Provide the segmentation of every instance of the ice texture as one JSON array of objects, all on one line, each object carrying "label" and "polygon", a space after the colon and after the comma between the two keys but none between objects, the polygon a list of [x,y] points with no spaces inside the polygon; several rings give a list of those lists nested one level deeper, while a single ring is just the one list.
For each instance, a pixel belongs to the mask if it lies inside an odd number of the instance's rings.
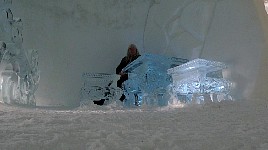
[{"label": "ice texture", "polygon": [[206,99],[211,99],[212,101],[216,100],[219,101],[233,98],[229,95],[231,88],[231,82],[223,78],[222,70],[228,68],[224,63],[215,61],[211,61],[203,59],[195,59],[189,62],[182,65],[172,68],[168,69],[167,71],[172,77],[173,82],[170,86],[172,92],[178,100],[186,102],[190,102],[195,99],[197,103],[202,103]]},{"label": "ice texture", "polygon": [[9,104],[19,104],[36,106],[35,93],[38,87],[40,77],[40,73],[38,65],[39,56],[37,50],[27,50],[23,49],[23,38],[22,34],[23,26],[22,20],[19,18],[14,18],[10,7],[13,1],[9,0],[1,0],[0,3],[1,14],[0,19],[0,43],[1,49],[0,54],[0,78],[1,102]]},{"label": "ice texture", "polygon": [[189,60],[185,59],[172,57],[168,57],[163,55],[151,54],[146,53],[138,58],[123,69],[123,71],[128,73],[128,80],[124,82],[124,92],[126,96],[126,100],[124,102],[124,106],[130,107],[135,106],[140,106],[143,104],[150,106],[164,106],[168,104],[168,100],[167,87],[171,82],[171,78],[167,73],[167,69],[180,65],[187,62]]},{"label": "ice texture", "polygon": [[105,100],[104,104],[106,105],[111,103],[119,99],[122,94],[122,90],[116,86],[116,83],[119,78],[119,75],[114,74],[98,73],[83,73],[82,77],[83,81],[83,86],[80,93],[81,93],[80,106],[93,104],[91,103],[93,102],[91,101],[104,99]]}]

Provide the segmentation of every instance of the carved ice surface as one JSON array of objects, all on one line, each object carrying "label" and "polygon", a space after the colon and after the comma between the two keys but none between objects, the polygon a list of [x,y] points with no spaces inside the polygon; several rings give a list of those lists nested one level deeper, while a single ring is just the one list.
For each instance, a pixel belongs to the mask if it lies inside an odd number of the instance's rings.
[{"label": "carved ice surface", "polygon": [[40,77],[40,73],[38,65],[38,59],[39,59],[37,50],[24,50],[22,46],[23,40],[22,32],[23,28],[22,20],[19,18],[14,18],[10,6],[12,4],[12,0],[0,0],[0,7],[1,11],[0,22],[0,40],[1,44],[0,59],[1,60],[0,67],[0,88],[1,92],[0,101],[9,104],[20,104],[36,106],[35,94],[38,87]]},{"label": "carved ice surface", "polygon": [[91,104],[93,100],[98,100],[105,99],[104,105],[105,104],[109,104],[120,98],[120,97],[122,94],[122,90],[116,86],[117,80],[119,79],[119,75],[114,74],[96,73],[83,73],[82,77],[83,79],[83,86],[81,89],[81,94],[80,105],[86,105]]},{"label": "carved ice surface", "polygon": [[176,66],[180,65],[187,62],[189,60],[180,58],[169,57],[161,55],[151,54],[144,54],[128,65],[123,69],[124,72],[128,72],[128,80],[124,82],[124,92],[126,96],[126,101],[125,99],[124,105],[128,107],[135,106],[140,106],[143,104],[150,106],[164,106],[168,104],[167,97],[166,87],[171,83],[171,78],[167,73],[167,69]]},{"label": "carved ice surface", "polygon": [[178,99],[186,102],[191,101],[196,98],[199,104],[201,102],[205,99],[205,95],[212,100],[216,100],[215,99],[219,101],[232,98],[229,94],[231,87],[231,82],[223,78],[222,74],[222,70],[228,67],[223,63],[214,61],[210,61],[203,59],[195,59],[191,61],[180,66],[175,67],[168,70],[168,74],[172,75],[173,82],[171,85],[172,91]]}]

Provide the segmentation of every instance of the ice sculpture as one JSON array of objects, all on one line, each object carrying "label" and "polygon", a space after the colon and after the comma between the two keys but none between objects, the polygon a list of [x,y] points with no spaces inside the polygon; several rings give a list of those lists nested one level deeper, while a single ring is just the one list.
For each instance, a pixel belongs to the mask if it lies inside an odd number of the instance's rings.
[{"label": "ice sculpture", "polygon": [[0,98],[0,102],[11,104],[18,104],[35,106],[36,104],[35,95],[34,95],[39,83],[40,75],[38,64],[38,52],[35,50],[24,50],[22,46],[23,40],[22,32],[23,26],[21,18],[14,18],[10,7],[12,3],[12,0],[0,0],[0,7],[1,11],[0,22],[0,39],[1,43],[0,60],[1,60],[0,67]]},{"label": "ice sculpture", "polygon": [[171,78],[167,73],[167,69],[180,65],[189,61],[186,59],[171,57],[161,55],[151,54],[144,54],[128,65],[123,69],[124,72],[128,72],[128,80],[124,82],[124,94],[126,95],[126,99],[124,102],[124,106],[130,107],[135,106],[141,106],[142,104],[150,106],[164,106],[168,104],[167,98],[168,96],[166,92],[166,88],[171,82]]},{"label": "ice sculpture", "polygon": [[83,84],[83,88],[82,86],[80,94],[81,92],[80,106],[93,104],[92,103],[92,101],[97,100],[104,100],[104,105],[110,104],[111,103],[118,99],[119,99],[122,94],[122,90],[121,89],[117,87],[116,83],[119,78],[119,75],[114,74],[96,73],[83,73],[82,77],[84,81]]},{"label": "ice sculpture", "polygon": [[191,61],[180,66],[168,69],[168,74],[172,75],[173,82],[171,85],[172,91],[175,95],[180,101],[186,102],[190,102],[194,100],[198,103],[202,103],[206,99],[211,99],[212,101],[216,100],[219,101],[227,99],[233,99],[229,94],[231,87],[231,82],[223,78],[222,74],[222,70],[228,68],[223,62],[210,61],[203,59],[195,59]]}]

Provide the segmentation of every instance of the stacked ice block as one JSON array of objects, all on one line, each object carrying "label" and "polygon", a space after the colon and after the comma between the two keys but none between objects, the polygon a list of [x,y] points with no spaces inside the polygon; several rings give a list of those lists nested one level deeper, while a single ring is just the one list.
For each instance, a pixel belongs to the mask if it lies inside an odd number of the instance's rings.
[{"label": "stacked ice block", "polygon": [[180,101],[189,102],[194,100],[198,103],[202,103],[206,99],[221,101],[221,100],[232,99],[229,93],[231,89],[231,82],[223,78],[222,71],[228,67],[222,62],[211,61],[203,59],[195,59],[180,66],[168,69],[168,73],[172,76],[173,81],[171,85],[172,92]]},{"label": "stacked ice block", "polygon": [[126,99],[123,105],[128,107],[145,105],[152,106],[164,106],[168,104],[168,98],[167,87],[171,82],[171,78],[167,73],[167,69],[180,65],[189,61],[186,59],[171,57],[161,55],[151,54],[144,54],[131,63],[122,70],[128,73],[129,76],[127,81],[124,82],[124,94],[126,95]]}]

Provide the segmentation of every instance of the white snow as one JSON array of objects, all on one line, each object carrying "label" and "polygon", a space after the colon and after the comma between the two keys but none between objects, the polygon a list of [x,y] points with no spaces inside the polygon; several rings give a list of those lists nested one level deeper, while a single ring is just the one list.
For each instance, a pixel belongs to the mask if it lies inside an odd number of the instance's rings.
[{"label": "white snow", "polygon": [[[103,72],[112,73],[123,55],[128,44],[133,42],[141,48],[155,52],[169,46],[169,51],[181,56],[190,57],[195,50],[201,57],[227,61],[231,66],[231,79],[235,80],[239,87],[234,93],[240,95],[247,93],[246,88],[250,89],[258,78],[263,83],[257,84],[259,91],[266,91],[267,87],[262,84],[266,83],[267,75],[265,70],[260,70],[266,67],[266,39],[263,34],[268,32],[262,29],[262,23],[258,19],[253,0],[223,0],[214,5],[213,1],[203,0],[201,4],[197,1],[190,7],[185,7],[185,12],[179,11],[186,0],[157,1],[153,6],[147,1],[120,1],[114,0],[90,1],[84,0],[78,1],[54,1],[45,2],[41,0],[15,0],[13,3],[15,16],[21,17],[24,22],[24,43],[26,48],[38,49],[40,53],[40,68],[42,72],[37,100],[41,105],[60,105],[73,106],[78,103],[81,74],[85,72]],[[224,101],[220,103],[209,103],[201,105],[175,106],[160,108],[150,108],[127,109],[114,105],[103,107],[95,105],[93,106],[73,109],[44,107],[30,108],[11,106],[0,104],[0,150],[7,150],[148,150],[152,149],[157,150],[268,150],[268,101],[264,99],[251,99],[248,100]],[[190,31],[197,31],[188,29],[183,33],[184,25],[190,24],[186,16],[196,16],[196,12],[210,8],[206,15],[199,15],[210,21],[200,26],[200,35],[206,39],[191,37]],[[178,39],[184,44],[180,49],[189,48],[184,51],[174,51],[181,46],[176,43]],[[199,54],[200,45],[205,47]],[[211,2],[207,6],[205,2]]]},{"label": "white snow", "polygon": [[95,106],[71,109],[47,108],[29,108],[0,105],[0,149],[7,150],[19,149],[22,150],[44,150],[48,149],[67,150],[71,149],[84,150],[122,150],[126,150],[130,149],[139,150],[149,149],[170,150],[183,150],[187,149],[196,150],[268,150],[268,100],[241,100],[239,101],[226,101],[218,103],[209,103],[201,105],[190,105],[182,107],[149,108],[127,109],[113,105],[104,107],[95,105]]}]

